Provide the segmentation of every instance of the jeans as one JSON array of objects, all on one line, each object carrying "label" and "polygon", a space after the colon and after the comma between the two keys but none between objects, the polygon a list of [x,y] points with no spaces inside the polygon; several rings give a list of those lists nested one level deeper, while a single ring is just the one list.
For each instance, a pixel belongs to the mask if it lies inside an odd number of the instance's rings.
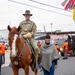
[{"label": "jeans", "polygon": [[54,75],[54,70],[55,72],[54,66],[55,68],[55,64],[56,63],[52,62],[52,66],[50,68],[50,72],[49,72],[43,68],[44,75]]},{"label": "jeans", "polygon": [[2,61],[3,59],[2,64],[6,63],[5,62],[5,54],[2,54]]},{"label": "jeans", "polygon": [[2,55],[0,53],[0,71],[1,73],[1,69],[2,61]]},{"label": "jeans", "polygon": [[64,58],[67,58],[66,50],[64,50]]}]

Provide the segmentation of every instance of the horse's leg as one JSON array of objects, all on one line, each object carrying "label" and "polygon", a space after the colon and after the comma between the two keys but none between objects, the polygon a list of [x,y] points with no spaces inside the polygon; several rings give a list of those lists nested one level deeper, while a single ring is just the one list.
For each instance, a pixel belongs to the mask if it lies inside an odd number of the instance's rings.
[{"label": "horse's leg", "polygon": [[25,73],[25,75],[29,75],[29,65],[26,65],[24,69]]},{"label": "horse's leg", "polygon": [[34,75],[37,75],[38,70],[36,70],[38,69],[34,70]]},{"label": "horse's leg", "polygon": [[74,49],[72,49],[72,57],[74,54]]},{"label": "horse's leg", "polygon": [[37,69],[35,70],[34,68],[34,64],[31,64],[30,66],[32,71],[34,72],[34,75],[37,75],[38,70]]},{"label": "horse's leg", "polygon": [[17,67],[12,65],[12,68],[14,75],[19,75],[18,70],[20,69],[18,68]]},{"label": "horse's leg", "polygon": [[74,48],[73,50],[73,56],[74,54]]},{"label": "horse's leg", "polygon": [[73,55],[75,55],[75,49],[73,49]]}]

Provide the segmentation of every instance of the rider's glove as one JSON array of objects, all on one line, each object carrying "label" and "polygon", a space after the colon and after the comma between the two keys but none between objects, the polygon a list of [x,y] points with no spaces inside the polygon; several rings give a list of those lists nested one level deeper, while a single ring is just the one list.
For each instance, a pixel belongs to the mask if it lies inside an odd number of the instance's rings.
[{"label": "rider's glove", "polygon": [[25,38],[31,38],[32,36],[33,35],[29,32],[26,34],[22,36]]}]

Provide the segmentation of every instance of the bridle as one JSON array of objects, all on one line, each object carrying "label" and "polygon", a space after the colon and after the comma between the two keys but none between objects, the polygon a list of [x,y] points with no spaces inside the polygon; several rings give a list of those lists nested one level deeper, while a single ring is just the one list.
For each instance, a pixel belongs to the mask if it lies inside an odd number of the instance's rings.
[{"label": "bridle", "polygon": [[9,34],[20,35],[20,32],[9,32]]},{"label": "bridle", "polygon": [[[20,54],[15,56],[18,58],[17,60],[14,60],[15,57],[13,59],[14,61],[14,64],[17,65],[18,65],[19,61],[20,62],[23,55],[24,55],[25,47],[25,43],[22,49]],[[9,34],[18,35],[19,37],[20,33],[21,32],[9,32]],[[17,64],[16,64],[16,63],[17,63]]]}]

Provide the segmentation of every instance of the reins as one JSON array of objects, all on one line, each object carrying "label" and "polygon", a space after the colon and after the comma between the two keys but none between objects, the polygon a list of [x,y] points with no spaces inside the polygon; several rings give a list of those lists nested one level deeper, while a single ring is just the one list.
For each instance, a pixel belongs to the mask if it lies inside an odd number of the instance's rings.
[{"label": "reins", "polygon": [[[13,58],[14,61],[14,58],[18,57],[18,59],[13,62],[15,62],[19,63],[20,62],[22,57],[24,54],[25,48],[25,44],[24,44],[22,49],[20,53],[20,54]],[[20,33],[21,32],[12,32],[8,33],[11,34],[18,35],[19,37]]]},{"label": "reins", "polygon": [[21,59],[24,54],[25,48],[25,43],[24,45],[21,52],[18,56],[19,60],[21,60]]}]

